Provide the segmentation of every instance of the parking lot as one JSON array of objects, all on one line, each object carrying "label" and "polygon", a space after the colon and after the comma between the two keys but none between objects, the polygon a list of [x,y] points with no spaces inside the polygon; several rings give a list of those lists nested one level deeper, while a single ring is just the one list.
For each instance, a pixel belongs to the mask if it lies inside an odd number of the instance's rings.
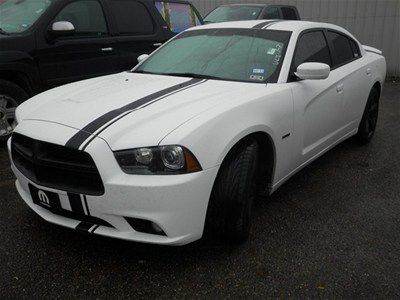
[{"label": "parking lot", "polygon": [[392,298],[400,295],[400,83],[385,84],[377,132],[369,146],[360,146],[351,139],[338,146],[293,177],[267,201],[257,201],[252,237],[244,246],[236,247],[213,241],[201,241],[181,248],[146,245],[86,235],[46,223],[37,216],[20,200],[15,188],[6,150],[0,148],[0,298],[34,298],[51,297],[73,298],[146,297],[169,298],[197,297],[303,297],[342,298],[361,297]]}]

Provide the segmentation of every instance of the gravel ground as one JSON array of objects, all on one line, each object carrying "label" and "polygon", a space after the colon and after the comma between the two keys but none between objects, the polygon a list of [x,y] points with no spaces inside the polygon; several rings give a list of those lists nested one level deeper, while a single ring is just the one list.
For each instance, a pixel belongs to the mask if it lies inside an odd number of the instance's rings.
[{"label": "gravel ground", "polygon": [[161,298],[250,297],[365,298],[400,298],[400,83],[387,83],[381,101],[381,110],[376,135],[369,146],[359,146],[351,139],[338,146],[293,177],[267,201],[259,201],[256,206],[252,236],[248,243],[239,247],[228,246],[217,242],[202,241],[180,248],[145,245],[85,235],[47,223],[30,211],[17,194],[5,148],[0,150],[0,298],[93,298],[154,297]]}]

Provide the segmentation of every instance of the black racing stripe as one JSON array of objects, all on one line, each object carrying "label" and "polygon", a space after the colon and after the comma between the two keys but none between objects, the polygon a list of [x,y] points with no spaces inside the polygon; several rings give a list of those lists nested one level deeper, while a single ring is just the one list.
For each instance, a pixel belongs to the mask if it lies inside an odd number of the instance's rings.
[{"label": "black racing stripe", "polygon": [[75,229],[79,231],[85,232],[89,232],[89,229],[93,227],[94,225],[93,223],[85,222],[80,222],[76,227]]},{"label": "black racing stripe", "polygon": [[265,21],[258,24],[252,27],[254,29],[261,29],[270,24],[276,22],[275,20],[268,20],[270,21]]},{"label": "black racing stripe", "polygon": [[70,148],[77,149],[94,133],[103,126],[115,118],[126,112],[137,108],[160,97],[188,86],[202,81],[202,79],[192,79],[188,81],[180,84],[178,84],[173,86],[154,93],[137,100],[126,105],[122,107],[111,111],[103,115],[90,123],[68,140],[65,146]]},{"label": "black racing stripe", "polygon": [[[128,111],[117,118],[105,126],[100,130],[96,132],[96,135],[93,135],[82,148],[82,151],[84,151],[89,144],[101,133],[112,125],[114,124],[124,117],[132,112],[133,111]],[[159,101],[176,93],[178,93],[202,83],[206,81],[200,81],[195,84],[193,84],[184,88],[178,90],[174,92],[170,93],[163,97],[161,97],[156,100],[152,102],[150,102],[143,106],[143,108],[154,103]]]},{"label": "black racing stripe", "polygon": [[279,21],[275,21],[267,25],[264,29],[271,27],[271,26],[276,24],[279,23],[286,21],[287,20],[277,20]]},{"label": "black racing stripe", "polygon": [[81,196],[83,197],[84,204],[87,212],[87,215],[90,216],[90,213],[88,205],[86,196],[85,195]]},{"label": "black racing stripe", "polygon": [[101,225],[96,225],[91,232],[93,235],[94,233],[100,226]]},{"label": "black racing stripe", "polygon": [[68,193],[68,196],[71,208],[71,211],[75,213],[84,215],[84,211],[80,195],[76,194]]}]

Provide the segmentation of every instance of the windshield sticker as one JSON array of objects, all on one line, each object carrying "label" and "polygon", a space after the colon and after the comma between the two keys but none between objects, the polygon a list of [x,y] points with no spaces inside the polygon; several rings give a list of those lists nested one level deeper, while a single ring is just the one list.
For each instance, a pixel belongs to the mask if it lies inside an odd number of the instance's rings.
[{"label": "windshield sticker", "polygon": [[255,74],[265,74],[265,69],[258,68],[254,68],[252,73]]},{"label": "windshield sticker", "polygon": [[274,55],[277,50],[276,48],[270,48],[267,52],[267,54],[272,55]]},{"label": "windshield sticker", "polygon": [[251,75],[250,76],[250,80],[258,81],[262,81],[264,80],[264,76],[259,75],[255,75],[253,74]]}]

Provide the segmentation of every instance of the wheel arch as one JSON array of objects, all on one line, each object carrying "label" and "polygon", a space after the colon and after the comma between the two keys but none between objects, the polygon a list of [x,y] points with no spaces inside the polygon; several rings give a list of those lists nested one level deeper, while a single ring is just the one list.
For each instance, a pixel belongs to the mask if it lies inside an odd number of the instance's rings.
[{"label": "wheel arch", "polygon": [[25,91],[29,96],[33,96],[33,85],[28,75],[20,71],[16,71],[12,70],[8,71],[0,70],[0,79],[8,81],[13,83],[17,85]]},{"label": "wheel arch", "polygon": [[235,151],[239,147],[251,141],[256,141],[260,148],[260,163],[257,169],[257,178],[259,178],[258,186],[260,191],[264,191],[268,189],[272,184],[274,177],[276,166],[276,149],[274,141],[271,134],[264,130],[260,130],[259,128],[254,128],[253,131],[246,131],[240,135],[236,136],[229,144],[225,149],[221,155],[219,160],[221,163],[219,168],[217,178],[222,168],[221,168],[224,164]]},{"label": "wheel arch", "polygon": [[378,91],[380,96],[381,94],[382,86],[380,81],[376,81],[373,85],[371,89],[376,88]]}]

